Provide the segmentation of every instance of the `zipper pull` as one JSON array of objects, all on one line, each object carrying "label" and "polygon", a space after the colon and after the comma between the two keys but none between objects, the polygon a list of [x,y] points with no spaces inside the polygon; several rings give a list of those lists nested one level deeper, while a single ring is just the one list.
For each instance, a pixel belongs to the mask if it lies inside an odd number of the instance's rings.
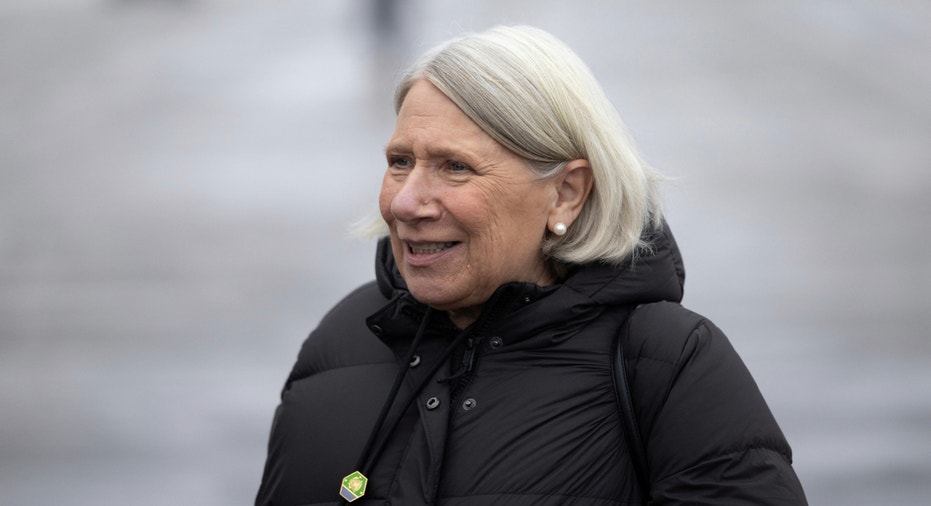
[{"label": "zipper pull", "polygon": [[464,362],[466,372],[472,372],[475,362],[475,346],[474,339],[470,337],[467,340],[466,344],[466,348],[463,359],[463,364]]},{"label": "zipper pull", "polygon": [[444,383],[459,378],[465,374],[472,371],[475,361],[475,343],[472,337],[466,339],[466,350],[465,350],[459,367],[456,372],[451,375],[437,379],[437,383]]}]

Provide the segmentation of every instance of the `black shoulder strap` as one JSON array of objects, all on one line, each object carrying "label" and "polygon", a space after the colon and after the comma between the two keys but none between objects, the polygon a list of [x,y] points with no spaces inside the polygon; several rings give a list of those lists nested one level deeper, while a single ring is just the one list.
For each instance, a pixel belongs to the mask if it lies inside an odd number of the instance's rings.
[{"label": "black shoulder strap", "polygon": [[615,338],[612,347],[612,368],[616,394],[623,430],[636,477],[642,494],[646,499],[649,495],[650,481],[645,450],[630,390],[627,372],[627,368],[622,343],[627,340],[632,320],[638,306],[631,311],[618,334]]}]

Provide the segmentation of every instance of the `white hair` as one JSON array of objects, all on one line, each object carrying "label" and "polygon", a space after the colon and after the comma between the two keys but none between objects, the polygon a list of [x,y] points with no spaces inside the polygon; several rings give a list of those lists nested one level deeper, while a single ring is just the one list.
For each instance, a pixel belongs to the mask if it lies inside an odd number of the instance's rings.
[{"label": "white hair", "polygon": [[445,42],[426,54],[407,71],[396,90],[394,108],[399,111],[408,91],[420,78],[429,81],[452,101],[487,134],[508,149],[527,160],[530,170],[545,178],[557,174],[570,160],[585,159],[591,165],[594,177],[593,188],[579,216],[563,237],[548,233],[543,245],[546,257],[563,263],[580,264],[599,261],[617,264],[628,258],[641,247],[645,229],[659,226],[661,222],[658,185],[662,178],[641,159],[619,115],[586,65],[570,48],[547,32],[527,26],[494,28],[482,33],[470,34]]}]

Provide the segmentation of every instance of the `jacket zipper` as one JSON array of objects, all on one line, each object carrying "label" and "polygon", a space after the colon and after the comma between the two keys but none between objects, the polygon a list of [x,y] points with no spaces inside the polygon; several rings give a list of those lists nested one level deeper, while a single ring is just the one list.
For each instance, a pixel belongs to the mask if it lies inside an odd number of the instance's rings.
[{"label": "jacket zipper", "polygon": [[454,412],[458,406],[463,395],[470,381],[476,363],[477,355],[476,350],[482,339],[470,338],[466,340],[466,348],[462,358],[460,369],[454,376],[456,377],[455,389],[451,396],[452,402],[450,414]]}]

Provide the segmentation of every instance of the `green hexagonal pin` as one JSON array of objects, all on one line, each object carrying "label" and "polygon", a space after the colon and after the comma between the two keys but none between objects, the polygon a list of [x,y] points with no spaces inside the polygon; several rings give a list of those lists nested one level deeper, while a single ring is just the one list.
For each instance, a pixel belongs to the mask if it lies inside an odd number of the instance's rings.
[{"label": "green hexagonal pin", "polygon": [[358,499],[364,495],[367,484],[367,479],[360,471],[356,471],[343,478],[340,495],[349,502],[352,502]]}]

